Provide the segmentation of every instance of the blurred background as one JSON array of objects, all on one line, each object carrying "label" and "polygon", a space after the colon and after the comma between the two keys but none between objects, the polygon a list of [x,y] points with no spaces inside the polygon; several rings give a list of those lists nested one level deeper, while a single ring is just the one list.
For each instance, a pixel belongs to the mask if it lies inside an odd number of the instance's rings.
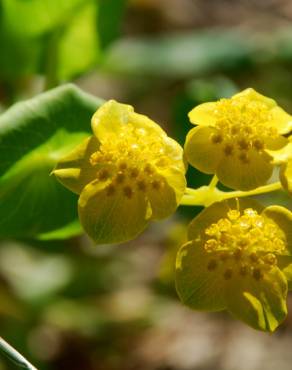
[{"label": "blurred background", "polygon": [[[229,96],[245,87],[253,87],[260,92],[276,99],[288,112],[292,113],[292,2],[287,0],[28,0],[0,0],[0,112],[17,101],[31,97],[46,89],[71,80],[86,91],[105,99],[113,98],[134,106],[137,111],[146,114],[161,124],[169,134],[183,144],[185,135],[190,128],[187,118],[188,111],[199,103]],[[232,319],[225,312],[209,314],[191,311],[180,304],[175,291],[173,271],[176,251],[185,238],[185,224],[200,210],[186,207],[165,222],[155,223],[135,241],[117,246],[95,246],[84,236],[65,241],[3,240],[0,246],[0,334],[41,370],[291,370],[292,356],[292,316],[272,335],[257,332]],[[291,200],[284,193],[274,193],[260,199],[266,204],[277,202],[291,209]],[[208,182],[208,177],[191,169],[188,174],[189,186],[197,187]],[[10,362],[1,357],[0,370],[16,369]],[[292,300],[289,296],[290,311]]]}]

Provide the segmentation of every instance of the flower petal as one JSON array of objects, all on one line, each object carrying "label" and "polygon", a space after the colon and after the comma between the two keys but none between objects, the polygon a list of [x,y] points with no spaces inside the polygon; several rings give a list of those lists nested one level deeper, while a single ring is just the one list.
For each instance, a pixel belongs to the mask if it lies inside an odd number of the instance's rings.
[{"label": "flower petal", "polygon": [[212,134],[216,134],[216,129],[209,127],[203,127],[199,126],[192,129],[188,134],[186,138],[185,147],[185,153],[187,160],[192,166],[205,173],[210,174],[214,173],[223,156],[222,144],[212,142],[211,138]]},{"label": "flower petal", "polygon": [[246,198],[244,199],[231,199],[217,202],[206,208],[195,217],[191,222],[188,227],[188,239],[191,240],[203,239],[205,229],[212,224],[217,222],[221,218],[225,218],[229,210],[236,210],[243,211],[244,209],[251,208],[255,210],[260,214],[264,208],[264,207],[254,200]]},{"label": "flower petal", "polygon": [[253,189],[265,184],[272,174],[273,170],[273,166],[270,160],[271,157],[264,152],[259,152],[255,150],[251,149],[248,154],[248,159],[246,162],[241,160],[238,155],[226,155],[220,162],[216,171],[216,175],[223,184],[231,188],[245,191]]},{"label": "flower petal", "polygon": [[283,135],[289,133],[292,129],[292,116],[287,113],[281,108],[277,106],[272,109],[271,109],[270,113],[272,117],[271,121],[269,121],[269,125],[276,128],[278,132],[278,133]]},{"label": "flower petal", "polygon": [[181,301],[186,305],[194,309],[202,310],[215,311],[223,310],[226,307],[224,294],[222,294],[223,274],[218,274],[218,269],[213,270],[208,267],[212,261],[209,254],[206,253],[198,242],[188,242],[180,248],[177,255],[176,266],[176,288]]},{"label": "flower petal", "polygon": [[287,282],[283,273],[277,268],[277,267],[273,267],[270,271],[264,273],[263,277],[259,280],[256,280],[252,277],[240,277],[229,280],[229,284],[226,293],[227,308],[233,316],[243,321],[255,329],[273,332],[285,318],[287,314],[286,302],[287,290]]},{"label": "flower petal", "polygon": [[99,141],[94,137],[92,136],[86,139],[71,152],[60,161],[52,172],[63,185],[73,192],[80,194],[82,190],[89,182],[93,181],[96,177],[96,169],[90,164],[89,159],[92,153],[98,150],[99,146]]},{"label": "flower petal", "polygon": [[151,184],[147,192],[147,196],[149,200],[152,212],[151,219],[157,219],[157,220],[165,218],[173,214],[178,206],[178,202],[177,202],[175,190],[169,185],[165,178],[161,176],[160,178],[156,177],[155,181]]},{"label": "flower petal", "polygon": [[142,128],[150,132],[154,132],[160,135],[166,135],[164,131],[155,122],[151,120],[147,117],[143,115],[135,113],[133,107],[129,105],[119,103],[114,100],[109,100],[100,107],[95,113],[92,118],[92,129],[96,137],[101,141],[105,138],[112,134],[118,134],[124,126],[130,124],[137,128]]},{"label": "flower petal", "polygon": [[259,93],[252,88],[248,88],[232,96],[232,99],[243,98],[243,97],[251,101],[256,101],[264,104],[266,107],[271,109],[277,106],[276,102],[272,99],[265,96]]},{"label": "flower petal", "polygon": [[217,118],[215,114],[214,113],[218,104],[215,102],[207,102],[202,104],[201,104],[192,109],[188,114],[188,116],[190,120],[190,122],[196,125],[209,126],[213,126],[216,124]]},{"label": "flower petal", "polygon": [[143,192],[133,191],[127,187],[121,188],[116,187],[108,180],[103,183],[95,181],[87,185],[83,190],[79,199],[79,217],[82,225],[89,236],[97,243],[117,243],[127,241],[135,237],[144,230],[148,223],[146,216],[148,205]]},{"label": "flower petal", "polygon": [[287,247],[291,254],[292,256],[292,212],[287,209],[286,208],[281,206],[273,205],[273,206],[266,207],[262,213],[262,216],[271,220],[276,223],[279,228],[284,232],[286,239],[287,243]]}]

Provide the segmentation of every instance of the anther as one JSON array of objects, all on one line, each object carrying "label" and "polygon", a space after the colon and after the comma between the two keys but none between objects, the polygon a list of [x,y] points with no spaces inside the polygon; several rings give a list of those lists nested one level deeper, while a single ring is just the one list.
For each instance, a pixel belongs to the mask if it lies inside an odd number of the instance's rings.
[{"label": "anther", "polygon": [[154,180],[151,184],[152,184],[152,186],[155,190],[159,190],[161,188],[162,184],[162,182],[158,180]]},{"label": "anther", "polygon": [[120,184],[124,182],[125,181],[125,177],[124,173],[120,172],[119,172],[116,177],[115,179],[118,184]]},{"label": "anther", "polygon": [[146,166],[144,168],[144,172],[146,172],[148,174],[153,174],[154,172],[152,166],[150,164],[146,164]]},{"label": "anther", "polygon": [[245,164],[248,164],[250,161],[248,156],[246,152],[241,152],[243,153],[240,153],[238,157],[241,161],[242,162]]},{"label": "anther", "polygon": [[211,137],[211,139],[212,143],[216,144],[222,142],[223,139],[221,134],[217,133],[216,134],[212,134]]},{"label": "anther", "polygon": [[102,170],[98,172],[98,178],[100,181],[104,181],[108,179],[109,175],[108,171],[106,169],[102,169]]},{"label": "anther", "polygon": [[107,188],[106,194],[109,196],[113,195],[115,192],[115,188],[113,184],[110,184]]},{"label": "anther", "polygon": [[242,254],[242,250],[240,248],[236,248],[236,249],[233,254],[234,258],[237,260],[239,260],[241,258]]},{"label": "anther", "polygon": [[258,139],[255,139],[253,142],[253,147],[254,145],[255,149],[259,150],[259,151],[264,149],[264,142],[263,144],[262,140]]},{"label": "anther", "polygon": [[258,262],[258,257],[256,253],[254,252],[253,251],[250,255],[250,258],[252,262]]},{"label": "anther", "polygon": [[133,194],[133,191],[131,187],[129,186],[125,186],[123,189],[124,193],[126,197],[131,198]]},{"label": "anther", "polygon": [[125,162],[121,162],[119,165],[119,169],[123,170],[127,169],[127,163]]},{"label": "anther", "polygon": [[138,189],[142,191],[145,191],[146,189],[146,184],[144,180],[139,180],[137,183]]},{"label": "anther", "polygon": [[240,139],[238,142],[239,148],[242,150],[247,150],[249,147],[249,142],[245,139]]},{"label": "anther", "polygon": [[234,147],[233,149],[233,145],[229,144],[226,144],[224,148],[224,152],[226,156],[228,156],[232,155]]},{"label": "anther", "polygon": [[225,280],[227,280],[231,279],[232,275],[232,270],[233,269],[229,268],[227,269],[226,269],[223,275]]},{"label": "anther", "polygon": [[255,268],[253,271],[253,276],[256,280],[260,280],[262,276],[261,270],[259,268]]},{"label": "anther", "polygon": [[139,170],[138,169],[134,167],[134,169],[133,167],[130,171],[130,175],[132,178],[136,178],[139,174]]}]

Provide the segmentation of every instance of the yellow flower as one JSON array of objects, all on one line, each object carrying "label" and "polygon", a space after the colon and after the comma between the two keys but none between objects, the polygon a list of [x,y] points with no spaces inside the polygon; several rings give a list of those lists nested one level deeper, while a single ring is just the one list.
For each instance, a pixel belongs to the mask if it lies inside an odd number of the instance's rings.
[{"label": "yellow flower", "polygon": [[194,309],[212,311],[228,310],[232,315],[256,329],[267,331],[273,331],[285,319],[287,312],[286,306],[287,282],[292,281],[292,213],[283,207],[277,206],[271,206],[264,209],[258,204],[250,200],[239,201],[234,199],[229,201],[219,202],[214,204],[199,214],[191,223],[188,230],[188,242],[182,246],[178,253],[176,268],[176,283],[178,293],[183,303]]},{"label": "yellow flower", "polygon": [[98,243],[114,243],[126,241],[133,238],[145,228],[150,220],[161,219],[169,216],[175,211],[184,192],[186,186],[185,179],[185,167],[183,161],[183,151],[177,142],[168,137],[164,131],[154,122],[145,116],[134,112],[131,106],[118,103],[111,100],[98,109],[92,119],[92,128],[94,135],[86,140],[71,153],[60,161],[53,172],[61,183],[72,191],[80,195],[78,204],[80,221],[88,235]]},{"label": "yellow flower", "polygon": [[292,117],[279,107],[275,101],[262,95],[251,89],[247,89],[229,99],[222,99],[217,102],[204,103],[194,108],[189,114],[190,121],[198,126],[192,129],[187,136],[185,146],[185,154],[189,163],[204,173],[215,174],[223,184],[234,189],[249,190],[265,184],[273,172],[272,156],[266,150],[277,150],[287,145],[287,140],[283,135],[289,133],[292,129]]}]

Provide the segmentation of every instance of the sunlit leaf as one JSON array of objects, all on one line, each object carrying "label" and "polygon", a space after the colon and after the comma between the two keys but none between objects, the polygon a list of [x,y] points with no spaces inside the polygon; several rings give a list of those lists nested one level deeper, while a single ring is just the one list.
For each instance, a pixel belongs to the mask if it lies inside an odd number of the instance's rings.
[{"label": "sunlit leaf", "polygon": [[25,102],[18,103],[0,116],[0,237],[41,237],[45,239],[52,237],[68,237],[80,231],[80,226],[77,221],[77,196],[63,188],[50,173],[59,159],[90,134],[90,117],[102,102],[98,99],[85,93],[72,85],[64,85]]}]

